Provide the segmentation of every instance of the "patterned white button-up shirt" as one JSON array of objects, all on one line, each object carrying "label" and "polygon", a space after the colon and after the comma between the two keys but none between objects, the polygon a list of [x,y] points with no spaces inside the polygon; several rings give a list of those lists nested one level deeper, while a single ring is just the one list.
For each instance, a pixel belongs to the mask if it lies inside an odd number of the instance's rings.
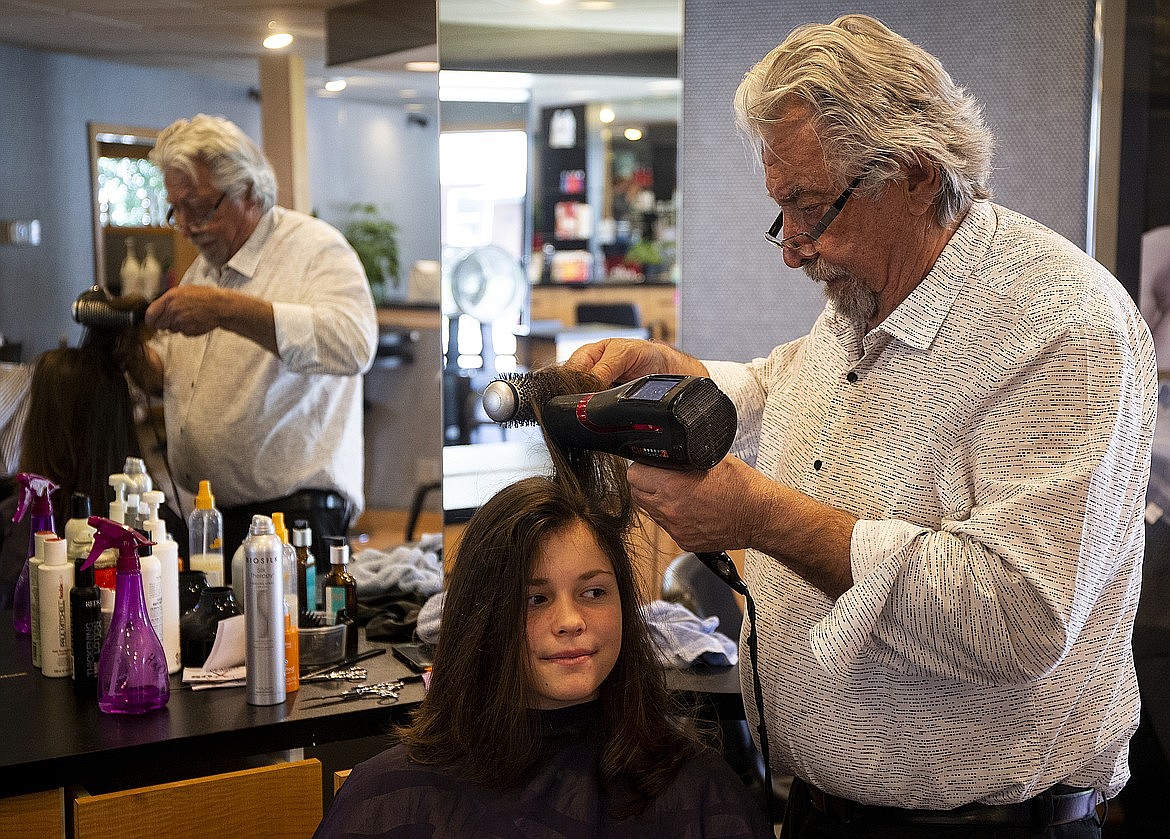
[{"label": "patterned white button-up shirt", "polygon": [[[1150,334],[1129,296],[1103,268],[1058,235],[1025,217],[986,202],[970,211],[926,278],[888,318],[870,332],[835,317],[831,304],[806,336],[746,365],[709,361],[712,378],[737,402],[741,427],[733,450],[775,480],[859,517],[851,539],[852,588],[835,601],[765,554],[747,551],[747,581],[757,603],[761,676],[772,763],[831,793],[869,804],[930,808],[1024,800],[1058,782],[1094,788],[1112,797],[1128,779],[1127,742],[1137,724],[1139,704],[1130,641],[1140,587],[1144,504],[1156,405],[1156,369]],[[754,725],[750,667],[743,655],[744,695]]]}]

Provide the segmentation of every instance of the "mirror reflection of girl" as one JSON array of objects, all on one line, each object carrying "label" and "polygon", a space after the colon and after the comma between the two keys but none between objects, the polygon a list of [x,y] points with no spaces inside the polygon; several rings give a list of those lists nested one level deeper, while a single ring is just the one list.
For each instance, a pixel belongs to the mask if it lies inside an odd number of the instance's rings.
[{"label": "mirror reflection of girl", "polygon": [[529,477],[502,490],[477,511],[465,530],[444,600],[442,623],[429,692],[410,725],[398,732],[402,742],[352,770],[315,837],[605,837],[772,837],[756,801],[719,755],[701,744],[691,721],[674,708],[640,610],[636,573],[627,542],[633,511],[619,461],[590,452],[560,452],[552,445],[556,477]]}]

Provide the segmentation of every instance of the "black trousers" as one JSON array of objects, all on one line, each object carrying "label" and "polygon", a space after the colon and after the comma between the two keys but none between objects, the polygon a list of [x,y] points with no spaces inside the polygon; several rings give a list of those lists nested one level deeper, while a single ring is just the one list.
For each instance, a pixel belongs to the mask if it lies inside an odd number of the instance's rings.
[{"label": "black trousers", "polygon": [[936,839],[940,837],[944,839],[1101,839],[1101,829],[1095,817],[1056,826],[1018,827],[973,824],[953,825],[927,825],[887,820],[866,820],[864,812],[847,823],[837,816],[817,809],[810,800],[808,785],[797,777],[793,783],[785,814],[781,836],[785,839]]},{"label": "black trousers", "polygon": [[[231,558],[247,536],[253,515],[271,516],[273,512],[282,512],[290,534],[295,522],[300,519],[308,521],[312,534],[312,552],[316,561],[318,580],[329,571],[329,547],[326,536],[347,536],[352,516],[352,507],[340,494],[331,491],[315,490],[302,490],[286,497],[221,509],[224,527],[223,541],[225,562],[225,575],[230,585]],[[302,608],[315,609],[317,604],[305,604]]]}]

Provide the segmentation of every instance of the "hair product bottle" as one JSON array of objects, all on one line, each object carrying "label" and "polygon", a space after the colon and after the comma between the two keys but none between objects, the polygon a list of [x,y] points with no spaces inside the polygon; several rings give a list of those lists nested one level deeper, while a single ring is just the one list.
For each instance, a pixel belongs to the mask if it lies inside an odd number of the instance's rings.
[{"label": "hair product bottle", "polygon": [[284,641],[283,546],[276,534],[272,518],[255,514],[244,544],[245,564],[245,629],[246,701],[253,705],[273,705],[283,703],[286,697]]},{"label": "hair product bottle", "polygon": [[178,545],[167,533],[165,524],[158,514],[165,497],[161,491],[150,489],[143,494],[142,499],[148,509],[145,525],[148,535],[155,543],[153,554],[159,562],[160,570],[162,620],[162,631],[160,636],[167,659],[169,672],[173,675],[181,670],[181,661]]},{"label": "hair product bottle", "polygon": [[29,594],[31,649],[33,665],[38,668],[42,668],[40,624],[39,589],[40,579],[39,570],[44,560],[44,544],[50,538],[56,538],[56,533],[51,530],[41,530],[33,534],[34,544],[33,555],[28,558],[27,565],[29,572]]},{"label": "hair product bottle", "polygon": [[200,570],[205,572],[209,588],[226,585],[222,541],[222,516],[216,507],[209,480],[201,480],[195,502],[195,508],[189,516],[189,554],[188,567],[192,570]]},{"label": "hair product bottle", "polygon": [[94,516],[88,521],[96,530],[93,547],[85,564],[88,568],[107,547],[118,548],[116,601],[109,629],[104,639],[99,661],[97,695],[99,710],[114,714],[142,714],[164,707],[169,700],[169,679],[166,658],[146,610],[138,552],[148,541],[137,531],[108,519]]},{"label": "hair product bottle", "polygon": [[39,569],[39,598],[42,674],[47,677],[67,677],[71,675],[70,651],[70,597],[74,582],[74,567],[67,559],[67,543],[65,539],[54,536],[44,542],[44,560]]},{"label": "hair product bottle", "polygon": [[23,521],[26,515],[30,515],[30,535],[25,562],[19,574],[13,596],[13,628],[19,634],[31,634],[30,578],[27,558],[33,557],[35,549],[35,532],[40,531],[56,531],[50,494],[58,488],[51,480],[37,474],[24,472],[17,475],[17,481],[19,494],[13,522]]},{"label": "hair product bottle", "polygon": [[102,626],[99,590],[96,585],[94,565],[81,570],[92,548],[95,529],[88,524],[91,508],[90,497],[83,493],[74,493],[71,502],[71,517],[65,524],[65,535],[67,546],[67,557],[74,569],[75,583],[69,594],[71,671],[75,687],[80,691],[91,692],[95,690],[98,663],[102,638]]},{"label": "hair product bottle", "polygon": [[298,624],[297,560],[295,550],[289,541],[289,534],[284,522],[284,515],[280,512],[273,512],[272,517],[276,534],[282,543],[282,592],[284,608],[285,670],[285,681],[286,693],[296,692],[300,685],[299,641]]},{"label": "hair product bottle", "polygon": [[96,691],[98,669],[103,637],[101,607],[99,590],[94,581],[94,567],[85,563],[93,542],[93,535],[85,533],[75,542],[70,542],[68,548],[73,557],[76,574],[75,586],[70,593],[70,624],[73,683],[80,694]]},{"label": "hair product bottle", "polygon": [[349,558],[349,547],[344,537],[326,537],[330,545],[330,570],[324,581],[324,609],[331,624],[347,623],[345,650],[346,659],[356,655],[358,645],[356,580],[347,570]]},{"label": "hair product bottle", "polygon": [[318,605],[317,598],[316,561],[311,549],[312,541],[312,532],[307,520],[296,520],[291,533],[291,540],[295,550],[297,559],[297,588],[299,608],[304,611],[315,611]]}]

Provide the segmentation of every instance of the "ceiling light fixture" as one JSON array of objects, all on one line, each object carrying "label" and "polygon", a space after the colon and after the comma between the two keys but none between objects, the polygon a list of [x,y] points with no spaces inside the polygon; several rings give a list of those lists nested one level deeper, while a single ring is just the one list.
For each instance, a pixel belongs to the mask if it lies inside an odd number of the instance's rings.
[{"label": "ceiling light fixture", "polygon": [[536,0],[539,4],[548,6],[552,6],[561,4],[565,0]]},{"label": "ceiling light fixture", "polygon": [[609,124],[615,121],[616,115],[612,108],[606,106],[601,108],[598,115],[600,122],[604,124]]},{"label": "ceiling light fixture", "polygon": [[438,72],[440,68],[439,61],[410,61],[403,64],[404,69],[411,72]]},{"label": "ceiling light fixture", "polygon": [[583,11],[606,11],[614,9],[617,6],[615,0],[580,0],[576,6]]},{"label": "ceiling light fixture", "polygon": [[263,46],[268,49],[280,49],[289,46],[294,40],[292,35],[286,31],[275,21],[270,21],[268,25],[269,35],[263,39]]},{"label": "ceiling light fixture", "polygon": [[623,133],[623,136],[630,141],[638,141],[642,139],[643,133],[639,128],[626,128]]},{"label": "ceiling light fixture", "polygon": [[325,90],[334,93],[340,92],[347,88],[347,83],[345,79],[338,78],[326,81],[324,85]]}]

